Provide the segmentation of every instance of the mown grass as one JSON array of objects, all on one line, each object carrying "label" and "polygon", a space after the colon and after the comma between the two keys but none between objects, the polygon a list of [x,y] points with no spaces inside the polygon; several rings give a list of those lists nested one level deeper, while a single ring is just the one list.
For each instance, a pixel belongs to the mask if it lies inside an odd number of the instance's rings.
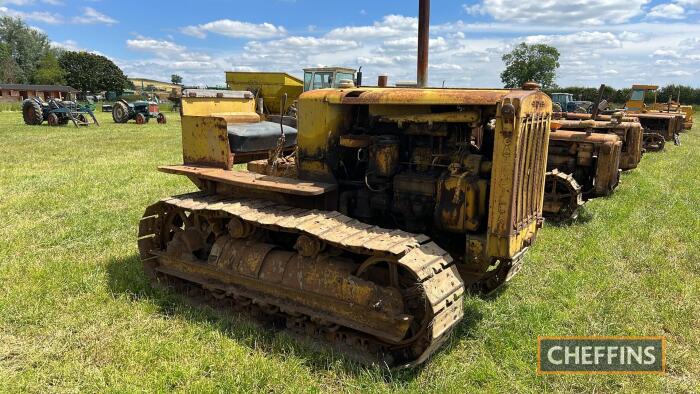
[{"label": "mown grass", "polygon": [[[646,155],[640,168],[624,175],[615,196],[590,202],[578,223],[560,227],[546,226],[528,255],[524,269],[504,292],[493,298],[467,297],[467,316],[448,346],[422,369],[399,372],[356,366],[328,350],[316,351],[281,332],[273,332],[243,318],[189,303],[167,291],[151,289],[145,280],[137,257],[136,226],[145,206],[163,197],[195,189],[185,178],[156,173],[156,165],[181,162],[179,123],[175,114],[167,126],[113,125],[107,114],[99,114],[104,126],[76,129],[23,126],[20,112],[0,113],[0,379],[0,392],[75,392],[176,391],[189,392],[333,392],[605,392],[700,392],[700,173],[700,129],[683,135],[683,147],[670,147],[666,153]],[[664,335],[669,339],[667,376],[563,376],[541,377],[536,375],[536,342],[539,335]]]}]

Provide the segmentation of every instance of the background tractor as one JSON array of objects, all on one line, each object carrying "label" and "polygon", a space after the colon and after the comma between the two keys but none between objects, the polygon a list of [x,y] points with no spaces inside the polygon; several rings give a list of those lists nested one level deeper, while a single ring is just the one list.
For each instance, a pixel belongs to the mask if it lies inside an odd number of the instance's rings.
[{"label": "background tractor", "polygon": [[[254,94],[257,101],[258,111],[267,115],[277,115],[296,116],[296,101],[303,92],[317,89],[332,88],[339,88],[342,81],[349,81],[358,86],[362,84],[362,72],[351,68],[335,67],[305,68],[303,81],[287,73],[275,72],[226,72],[227,85],[230,90],[237,91],[248,91]],[[287,98],[285,108],[281,108],[282,99],[285,94]]]},{"label": "background tractor", "polygon": [[[617,123],[599,122],[591,120],[580,121],[564,120],[553,120],[547,163],[547,174],[545,192],[544,214],[547,219],[558,222],[574,219],[578,216],[578,209],[589,199],[611,195],[619,182],[619,175],[623,167],[627,169],[635,168],[641,159],[641,127],[634,123]],[[626,152],[622,153],[626,146]]]},{"label": "background tractor", "polygon": [[138,101],[131,103],[124,100],[118,100],[113,105],[112,112],[112,116],[115,123],[126,123],[131,120],[135,120],[137,124],[146,124],[151,118],[155,118],[159,124],[165,124],[167,121],[166,116],[159,109],[159,104],[155,102],[145,101]]},{"label": "background tractor", "polygon": [[[147,208],[139,226],[138,244],[145,271],[155,283],[167,283],[188,294],[208,294],[235,309],[274,322],[298,334],[326,342],[359,359],[396,367],[409,367],[425,362],[447,339],[464,314],[462,296],[465,290],[492,293],[518,272],[526,252],[543,223],[542,210],[552,107],[549,97],[532,86],[522,90],[427,89],[428,0],[420,0],[418,88],[353,88],[313,90],[300,95],[296,154],[287,158],[282,154],[287,131],[280,126],[278,138],[270,139],[261,117],[249,109],[256,107],[251,96],[183,99],[182,137],[183,164],[160,167],[163,172],[189,177],[200,191],[164,199]],[[234,169],[233,163],[249,159],[238,153],[245,143],[273,152],[263,162],[250,161],[249,171]]]},{"label": "background tractor", "polygon": [[650,91],[656,92],[659,86],[651,85],[633,85],[631,95],[625,106],[626,113],[630,116],[637,117],[645,130],[644,147],[649,151],[658,151],[663,150],[666,141],[674,141],[675,145],[680,145],[680,133],[685,129],[685,115],[681,113],[666,113],[653,110],[653,105],[648,108],[645,103],[646,93]]},{"label": "background tractor", "polygon": [[82,126],[88,126],[91,118],[93,123],[99,126],[99,123],[95,117],[91,107],[88,105],[80,105],[72,101],[63,101],[56,99],[51,99],[46,102],[37,97],[24,100],[22,107],[23,117],[25,124],[30,125],[40,125],[45,121],[51,126],[56,126],[65,125],[71,122],[77,127]]},{"label": "background tractor", "polygon": [[554,106],[554,112],[588,113],[590,113],[593,105],[593,103],[589,101],[578,101],[574,100],[573,94],[567,93],[552,93],[551,96]]}]

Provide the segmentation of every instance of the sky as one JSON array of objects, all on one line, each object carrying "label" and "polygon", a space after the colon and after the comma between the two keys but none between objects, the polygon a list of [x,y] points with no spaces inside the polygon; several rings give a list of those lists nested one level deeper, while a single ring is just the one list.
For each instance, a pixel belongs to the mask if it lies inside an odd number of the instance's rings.
[{"label": "sky", "polygon": [[[85,50],[108,56],[130,76],[169,81],[171,73],[182,75],[186,85],[220,85],[225,83],[225,71],[281,71],[300,76],[304,67],[330,66],[363,67],[366,81],[375,82],[378,75],[388,75],[390,82],[415,81],[418,0],[359,0],[347,1],[287,0],[223,1],[219,0],[173,1],[151,0],[144,3],[131,0],[0,0],[0,14],[23,18],[29,25],[46,33],[54,46],[72,50]],[[597,86],[602,83],[619,88],[628,87],[633,83],[682,84],[700,87],[700,0],[432,0],[429,81],[432,86],[467,87],[501,87],[502,55],[521,42],[550,44],[561,52],[557,81],[560,86]]]}]

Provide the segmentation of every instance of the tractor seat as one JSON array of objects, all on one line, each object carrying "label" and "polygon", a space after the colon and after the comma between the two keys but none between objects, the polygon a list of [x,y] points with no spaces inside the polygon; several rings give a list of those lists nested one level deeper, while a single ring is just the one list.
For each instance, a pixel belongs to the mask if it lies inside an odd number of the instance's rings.
[{"label": "tractor seat", "polygon": [[[227,128],[230,147],[232,152],[237,153],[244,153],[261,152],[276,148],[281,132],[279,124],[265,121],[261,122],[253,123],[229,124]],[[297,129],[288,126],[284,126],[285,140],[285,148],[293,148],[297,143]]]}]

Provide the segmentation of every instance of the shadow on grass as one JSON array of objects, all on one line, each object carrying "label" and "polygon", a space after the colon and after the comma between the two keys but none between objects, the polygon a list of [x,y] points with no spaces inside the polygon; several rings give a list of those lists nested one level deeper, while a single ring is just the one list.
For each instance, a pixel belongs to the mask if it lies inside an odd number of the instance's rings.
[{"label": "shadow on grass", "polygon": [[[303,359],[306,365],[317,372],[324,372],[340,367],[345,373],[356,375],[370,372],[386,382],[401,383],[409,383],[420,374],[422,367],[406,370],[390,370],[385,367],[364,365],[345,356],[331,345],[301,338],[271,323],[266,323],[224,308],[208,304],[196,298],[192,298],[176,293],[172,289],[151,286],[142,268],[139,256],[137,254],[109,260],[107,264],[108,286],[114,297],[125,297],[132,301],[146,301],[155,304],[163,316],[177,316],[193,323],[205,323],[244,346],[249,346],[252,350],[261,351],[281,359],[289,358],[291,353],[294,357]],[[476,327],[482,318],[481,312],[471,305],[465,311],[465,316],[446,345],[434,355],[449,351],[462,339],[471,338]],[[284,341],[276,335],[284,332],[290,340]]]},{"label": "shadow on grass", "polygon": [[589,211],[586,207],[586,205],[579,208],[577,217],[576,218],[560,221],[547,220],[546,224],[553,227],[562,228],[579,225],[583,225],[588,223],[594,219],[594,214]]}]

